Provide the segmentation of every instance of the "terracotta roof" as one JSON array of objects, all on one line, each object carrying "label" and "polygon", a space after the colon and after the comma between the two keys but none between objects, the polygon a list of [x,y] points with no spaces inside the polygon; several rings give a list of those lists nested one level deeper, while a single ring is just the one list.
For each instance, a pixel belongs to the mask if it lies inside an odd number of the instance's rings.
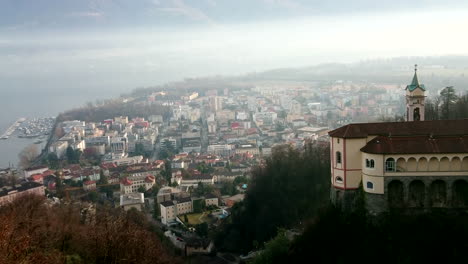
[{"label": "terracotta roof", "polygon": [[430,135],[435,136],[453,136],[468,135],[468,119],[462,119],[460,120],[442,120],[426,121],[404,122],[393,122],[371,123],[366,123],[350,124],[339,128],[329,132],[330,137],[349,138],[363,138],[370,135],[391,136],[419,136],[423,135],[428,136]]},{"label": "terracotta roof", "polygon": [[391,137],[379,136],[368,142],[361,150],[362,152],[374,154],[414,154],[437,153],[468,153],[468,135],[455,137],[434,137],[432,138],[428,136],[404,137]]},{"label": "terracotta roof", "polygon": [[153,182],[155,179],[156,178],[152,175],[148,175],[145,179],[146,182]]},{"label": "terracotta roof", "polygon": [[97,182],[95,181],[88,181],[84,182],[85,185],[89,185],[94,184]]},{"label": "terracotta roof", "polygon": [[123,184],[128,186],[132,185],[132,181],[131,181],[126,178],[125,178],[120,182]]},{"label": "terracotta roof", "polygon": [[37,181],[45,177],[43,176],[45,175],[38,173],[40,174],[35,174],[30,176],[30,179],[34,180],[32,181]]}]

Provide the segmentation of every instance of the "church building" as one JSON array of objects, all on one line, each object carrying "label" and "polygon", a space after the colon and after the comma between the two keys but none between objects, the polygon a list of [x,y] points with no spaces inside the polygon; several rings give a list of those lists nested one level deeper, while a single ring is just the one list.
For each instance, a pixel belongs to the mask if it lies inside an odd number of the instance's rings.
[{"label": "church building", "polygon": [[347,211],[353,207],[358,189],[362,188],[366,208],[373,214],[385,212],[393,208],[416,208],[424,210],[431,208],[468,208],[468,119],[458,120],[447,120],[425,121],[424,116],[425,86],[419,82],[416,68],[413,79],[406,89],[406,122],[392,122],[349,124],[329,132],[331,156],[331,201]]}]

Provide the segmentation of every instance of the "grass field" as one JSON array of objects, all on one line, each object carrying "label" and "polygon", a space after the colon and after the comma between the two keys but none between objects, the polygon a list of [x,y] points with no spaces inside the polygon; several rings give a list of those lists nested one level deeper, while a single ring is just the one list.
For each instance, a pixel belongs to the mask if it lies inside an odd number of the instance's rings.
[{"label": "grass field", "polygon": [[[188,221],[189,222],[185,224],[194,225],[200,224],[207,221],[207,218],[208,212],[203,212],[205,213],[197,213],[189,214],[187,215]],[[180,219],[185,222],[185,216],[181,216]]]}]

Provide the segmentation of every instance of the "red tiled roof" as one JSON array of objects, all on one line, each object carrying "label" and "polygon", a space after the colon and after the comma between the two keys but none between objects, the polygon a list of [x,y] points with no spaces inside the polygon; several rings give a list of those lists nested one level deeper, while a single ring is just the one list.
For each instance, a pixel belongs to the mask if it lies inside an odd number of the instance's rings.
[{"label": "red tiled roof", "polygon": [[436,136],[453,136],[468,135],[468,119],[463,119],[461,120],[441,120],[427,121],[405,122],[392,122],[372,123],[350,124],[339,128],[329,132],[330,137],[349,138],[363,138],[370,135],[393,136],[418,136],[422,135],[429,136],[429,135]]},{"label": "red tiled roof", "polygon": [[87,185],[95,184],[97,182],[95,181],[85,181],[84,184]]},{"label": "red tiled roof", "polygon": [[464,136],[442,137],[416,136],[412,137],[391,137],[379,136],[368,142],[361,150],[362,152],[374,154],[409,154],[442,153],[468,153],[468,135]]},{"label": "red tiled roof", "polygon": [[132,185],[132,181],[131,181],[126,178],[125,178],[120,182],[123,184],[128,186]]},{"label": "red tiled roof", "polygon": [[44,175],[42,174],[33,174],[35,175],[31,175],[30,177],[33,181],[37,181],[42,179],[43,177],[44,179]]},{"label": "red tiled roof", "polygon": [[106,169],[115,168],[118,166],[114,163],[102,163],[101,166],[101,168]]},{"label": "red tiled roof", "polygon": [[155,179],[156,178],[152,175],[148,175],[145,179],[146,182],[153,182]]}]

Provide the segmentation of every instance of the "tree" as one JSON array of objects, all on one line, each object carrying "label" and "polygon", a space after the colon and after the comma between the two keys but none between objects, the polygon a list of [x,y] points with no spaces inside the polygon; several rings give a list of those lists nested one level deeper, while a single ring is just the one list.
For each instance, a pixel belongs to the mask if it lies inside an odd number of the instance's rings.
[{"label": "tree", "polygon": [[210,173],[214,171],[214,168],[210,166],[203,162],[201,163],[199,163],[197,167],[197,170],[201,172],[202,173]]},{"label": "tree", "polygon": [[238,192],[235,185],[230,181],[225,181],[221,183],[223,184],[222,185],[220,191],[222,195],[234,195],[238,193]]},{"label": "tree", "polygon": [[247,177],[243,176],[239,176],[235,178],[233,182],[234,185],[236,186],[240,184],[248,183],[249,181]]},{"label": "tree", "polygon": [[196,213],[201,213],[205,207],[205,200],[203,199],[195,199],[197,200],[193,200],[193,211]]},{"label": "tree", "polygon": [[167,159],[164,164],[164,171],[161,172],[161,173],[169,184],[171,182],[172,174],[172,170],[171,161]]},{"label": "tree", "polygon": [[146,153],[144,147],[145,146],[141,143],[137,143],[136,142],[135,147],[134,155],[138,156],[139,155],[144,156]]},{"label": "tree", "polygon": [[36,145],[33,144],[26,147],[18,154],[19,160],[19,166],[24,169],[25,169],[31,166],[32,164],[39,155],[39,153],[38,149]]},{"label": "tree", "polygon": [[275,237],[279,228],[290,228],[298,225],[306,219],[316,214],[323,205],[328,203],[329,195],[330,163],[328,147],[323,147],[309,143],[302,152],[287,146],[274,147],[271,157],[267,158],[265,166],[257,167],[252,170],[252,179],[244,200],[235,204],[232,208],[228,223],[223,225],[215,240],[218,246],[222,249],[238,252],[247,252],[251,250],[255,241],[262,243]]},{"label": "tree", "polygon": [[138,192],[143,193],[147,192],[146,191],[145,187],[144,186],[140,186],[138,189]]},{"label": "tree", "polygon": [[160,206],[157,200],[157,198],[154,198],[154,204],[153,215],[153,219],[157,220],[160,216]]},{"label": "tree", "polygon": [[101,170],[100,175],[99,184],[108,184],[108,178],[103,171],[104,170]]},{"label": "tree", "polygon": [[59,165],[59,160],[56,154],[57,153],[49,153],[47,156],[47,162],[50,168],[53,169],[58,169]]},{"label": "tree", "polygon": [[253,259],[252,264],[259,264],[280,263],[284,263],[288,262],[288,258],[287,254],[291,243],[288,238],[286,234],[286,230],[282,229],[278,231],[278,233],[275,238],[265,243],[265,247],[263,251],[262,251]]},{"label": "tree", "polygon": [[56,185],[56,189],[57,197],[61,198],[62,196],[63,198],[64,188],[64,187],[61,176],[61,172],[60,172],[58,173],[57,173],[55,181]]},{"label": "tree", "polygon": [[196,233],[201,237],[207,237],[208,235],[208,224],[205,222],[197,225],[196,226]]},{"label": "tree", "polygon": [[75,159],[75,153],[74,149],[70,146],[68,146],[66,150],[66,156],[69,163],[74,163]]},{"label": "tree", "polygon": [[455,118],[460,119],[464,118],[468,118],[468,93],[458,98],[458,100],[455,106],[454,105]]},{"label": "tree", "polygon": [[440,97],[437,97],[433,99],[428,98],[425,102],[425,120],[439,120],[439,111]]},{"label": "tree", "polygon": [[452,119],[454,115],[453,114],[452,112],[453,108],[457,101],[458,97],[453,86],[449,86],[445,88],[440,92],[440,94],[442,103],[441,112],[441,119]]}]

